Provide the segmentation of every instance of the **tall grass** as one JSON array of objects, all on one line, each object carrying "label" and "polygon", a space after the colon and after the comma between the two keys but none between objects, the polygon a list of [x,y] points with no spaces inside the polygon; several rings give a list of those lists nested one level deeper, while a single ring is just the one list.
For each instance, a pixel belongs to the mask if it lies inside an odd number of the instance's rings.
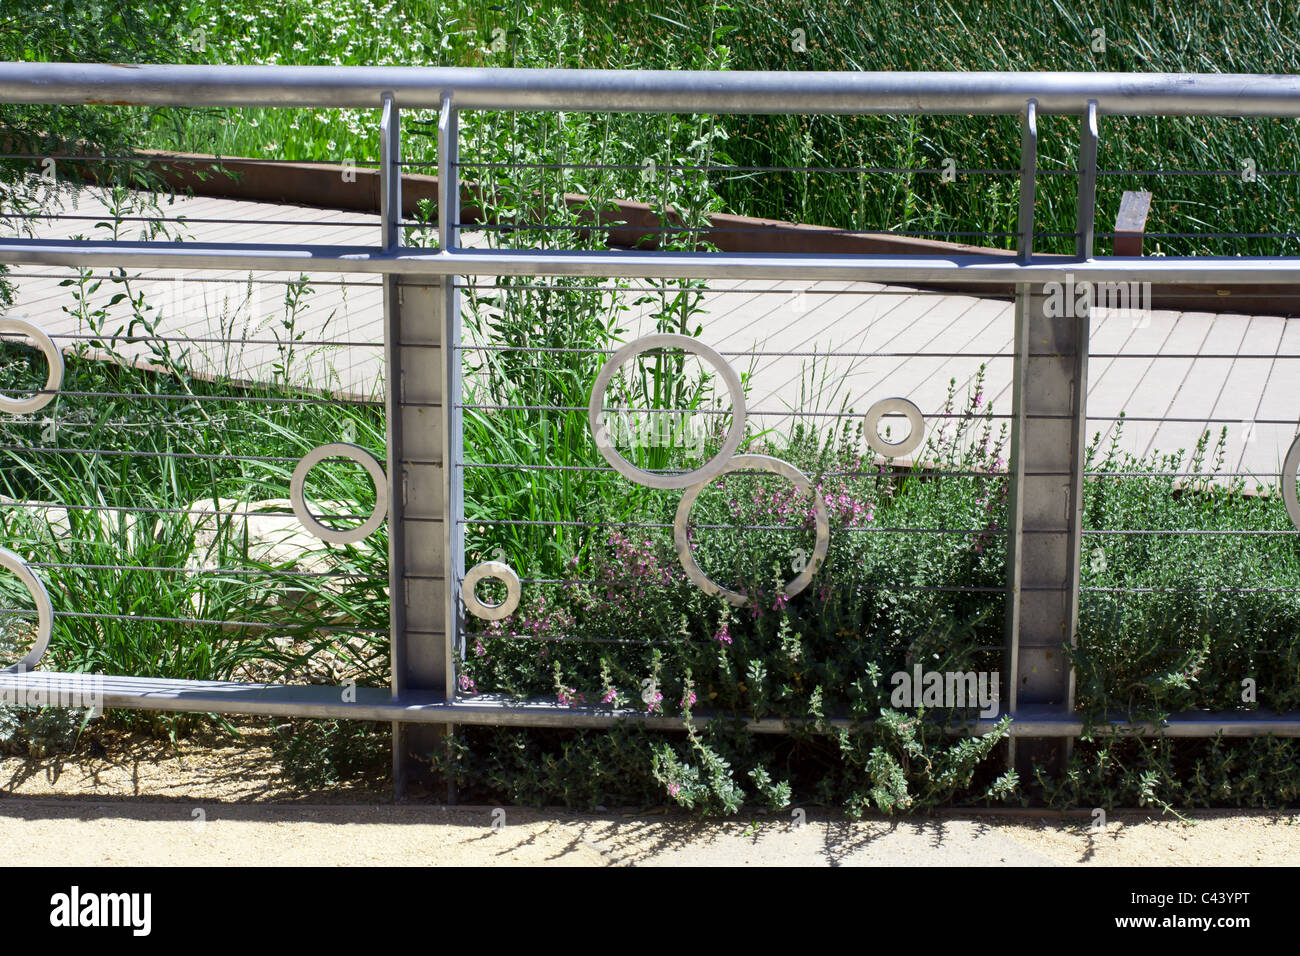
[{"label": "tall grass", "polygon": [[[1067,4],[1024,0],[921,6],[906,0],[811,6],[791,0],[741,0],[725,4],[703,0],[615,0],[597,7],[571,0],[541,0],[502,7],[484,0],[402,0],[378,15],[371,7],[334,0],[268,5],[198,0],[168,21],[177,38],[205,29],[205,50],[176,42],[175,54],[192,62],[369,64],[774,70],[1223,72],[1281,74],[1300,72],[1300,14],[1293,5],[1118,5],[1098,0]],[[940,175],[945,159],[961,170],[1016,170],[1020,138],[1016,117],[898,116],[732,116],[714,121],[728,144],[710,162],[725,167],[915,168],[909,173],[715,170],[711,179],[726,211],[861,230],[909,232],[1011,248],[1018,191],[1015,175],[963,173],[950,183]],[[1106,233],[1124,189],[1153,190],[1150,249],[1172,254],[1294,254],[1295,237],[1213,237],[1211,233],[1290,233],[1300,187],[1295,176],[1241,177],[1247,159],[1261,172],[1286,171],[1300,144],[1295,123],[1281,119],[1108,117],[1102,117],[1101,168],[1114,171],[1218,171],[1221,175],[1105,175],[1098,185],[1098,233]],[[378,110],[266,110],[140,112],[145,141],[152,146],[280,158],[375,159]],[[1041,251],[1072,251],[1078,118],[1041,118],[1037,226]],[[661,154],[654,143],[681,126],[649,117],[624,117],[610,143],[618,162],[634,168],[614,172],[622,197],[647,198],[639,167]],[[589,189],[588,172],[535,173],[537,188]],[[410,142],[406,159],[433,161],[433,143]]]}]

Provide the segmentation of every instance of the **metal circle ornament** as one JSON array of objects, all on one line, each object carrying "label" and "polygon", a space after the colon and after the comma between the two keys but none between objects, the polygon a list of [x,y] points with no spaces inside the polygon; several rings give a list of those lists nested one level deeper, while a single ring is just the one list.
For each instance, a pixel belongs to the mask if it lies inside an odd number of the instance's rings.
[{"label": "metal circle ornament", "polygon": [[[707,481],[724,472],[744,437],[746,414],[744,392],[739,376],[718,352],[690,335],[663,333],[643,337],[625,345],[614,353],[598,373],[589,401],[589,425],[596,444],[602,455],[619,474],[642,486],[663,490],[686,488],[694,484]],[[715,368],[726,385],[732,404],[732,424],[718,453],[698,469],[679,475],[658,474],[638,468],[618,453],[602,420],[603,404],[608,386],[617,369],[645,351],[665,348],[677,349],[700,356]]]},{"label": "metal circle ornament", "polygon": [[30,650],[19,663],[0,669],[0,673],[25,672],[34,668],[44,654],[51,638],[53,612],[51,600],[43,583],[18,555],[4,548],[0,548],[0,566],[14,573],[28,590],[36,604],[37,614],[37,636]]},{"label": "metal circle ornament", "polygon": [[[813,487],[809,478],[792,465],[777,458],[761,455],[741,455],[728,460],[722,473],[749,470],[768,472],[785,478],[815,501],[816,538],[813,553],[799,574],[783,588],[786,597],[793,597],[805,589],[811,582],[828,553],[829,541],[829,518],[825,500]],[[675,547],[681,564],[689,579],[709,595],[720,595],[733,605],[744,606],[749,600],[746,596],[717,585],[706,576],[694,558],[687,536],[687,521],[695,500],[707,484],[707,480],[687,488],[678,506],[673,526]]]},{"label": "metal circle ornament", "polygon": [[[864,421],[864,436],[869,446],[878,453],[887,458],[901,457],[910,453],[920,446],[924,438],[924,418],[918,406],[909,400],[901,397],[893,397],[877,401],[867,411]],[[911,428],[907,437],[896,442],[888,441],[881,436],[879,429],[880,419],[888,414],[900,414],[905,415]]]},{"label": "metal circle ornament", "polygon": [[1297,497],[1297,471],[1300,467],[1300,435],[1296,435],[1289,449],[1282,468],[1282,496],[1289,518],[1296,527],[1300,530],[1300,501]]},{"label": "metal circle ornament", "polygon": [[[468,572],[462,582],[461,596],[468,612],[481,619],[491,621],[500,620],[512,614],[518,606],[521,598],[521,586],[519,578],[509,565],[498,561],[487,561],[477,565]],[[479,582],[489,578],[501,581],[506,585],[507,595],[504,601],[499,604],[488,604],[478,597],[476,589]]]},{"label": "metal circle ornament", "polygon": [[27,398],[17,399],[0,395],[0,411],[15,415],[27,414],[41,409],[51,402],[62,385],[65,369],[62,353],[43,329],[33,323],[19,317],[0,317],[0,333],[15,332],[23,334],[34,341],[46,358],[48,369],[47,380],[41,391]]},{"label": "metal circle ornament", "polygon": [[[351,443],[337,442],[319,446],[306,454],[296,466],[291,479],[289,497],[294,514],[305,528],[315,536],[329,543],[346,544],[359,542],[375,531],[384,520],[388,509],[388,488],[385,474],[379,461],[366,449]],[[313,467],[327,458],[346,458],[363,466],[373,481],[376,499],[372,513],[358,526],[344,529],[332,528],[320,522],[307,506],[304,493],[306,477]]]}]

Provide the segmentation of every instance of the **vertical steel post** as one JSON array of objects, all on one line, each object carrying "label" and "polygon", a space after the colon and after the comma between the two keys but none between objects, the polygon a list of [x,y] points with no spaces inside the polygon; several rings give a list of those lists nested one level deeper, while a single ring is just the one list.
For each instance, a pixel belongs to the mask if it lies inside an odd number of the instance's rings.
[{"label": "vertical steel post", "polygon": [[[1008,707],[1018,716],[1066,716],[1073,709],[1074,675],[1067,650],[1075,645],[1078,619],[1084,453],[1086,445],[1086,402],[1090,288],[1068,282],[1061,288],[1021,285],[1017,287],[1009,512]],[[1098,140],[1096,102],[1091,102],[1083,120],[1080,146],[1076,254],[1082,261],[1091,258]],[[1032,256],[1032,190],[1026,199],[1025,181],[1033,175],[1036,111],[1032,102],[1026,112],[1022,154],[1020,225],[1021,261]],[[1023,739],[1013,750],[1015,763],[1027,781],[1036,769],[1056,774],[1068,754],[1068,742]]]},{"label": "vertical steel post", "polygon": [[[447,459],[444,446],[444,370],[445,283],[436,278],[387,276],[384,280],[388,469],[392,491],[389,519],[391,679],[393,699],[408,700],[443,698],[449,683],[446,619],[447,569],[445,530],[448,523],[445,488]],[[402,205],[398,107],[391,96],[385,96],[381,127],[381,213],[384,251],[400,246]],[[405,797],[409,782],[428,779],[428,760],[447,731],[443,725],[393,723],[393,779],[398,799]]]},{"label": "vertical steel post", "polygon": [[[462,400],[461,319],[458,276],[446,276],[442,291],[443,367],[446,386],[442,412],[445,511],[444,552],[447,558],[447,586],[444,600],[445,642],[445,693],[448,700],[454,699],[457,691],[456,652],[463,652],[464,621],[459,592],[465,574],[464,557],[463,430],[460,404]],[[459,142],[457,111],[450,91],[442,96],[438,130],[438,155],[439,247],[449,252],[459,247],[460,227]]]},{"label": "vertical steel post", "polygon": [[[1004,711],[1015,714],[1018,702],[1018,684],[1022,562],[1024,456],[1019,452],[1025,437],[1023,392],[1026,348],[1024,310],[1029,300],[1031,286],[1019,283],[1016,289],[1015,320],[1013,350],[1013,407],[1008,484],[1007,550],[1008,592],[1004,664],[1006,693],[1003,701]],[[1021,157],[1017,233],[1018,262],[1026,265],[1033,255],[1038,136],[1037,101],[1032,99],[1027,102],[1022,119]],[[1008,743],[1008,761],[1013,767],[1016,762],[1016,742],[1013,737]]]}]

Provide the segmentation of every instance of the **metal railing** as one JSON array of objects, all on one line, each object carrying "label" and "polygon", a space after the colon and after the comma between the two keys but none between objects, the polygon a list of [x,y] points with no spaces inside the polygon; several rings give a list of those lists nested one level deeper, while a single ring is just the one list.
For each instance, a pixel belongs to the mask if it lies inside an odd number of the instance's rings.
[{"label": "metal railing", "polygon": [[[391,692],[359,687],[349,700],[330,686],[262,685],[123,677],[102,678],[105,707],[393,721],[395,767],[399,788],[413,751],[433,749],[439,729],[454,724],[605,728],[625,719],[664,729],[681,728],[682,718],[633,709],[470,697],[458,691],[457,657],[464,652],[466,603],[478,578],[500,570],[466,569],[464,471],[492,464],[464,460],[462,413],[491,407],[464,404],[462,353],[511,344],[466,342],[461,332],[462,290],[497,277],[753,280],[856,283],[1015,285],[1010,454],[1007,581],[988,590],[1007,599],[1004,656],[1009,694],[1001,702],[1023,762],[1051,763],[1061,755],[1060,741],[1082,734],[1068,652],[1078,630],[1089,349],[1088,316],[1056,316],[1046,306],[1047,283],[1297,284],[1300,262],[1291,257],[1101,257],[1094,255],[1098,145],[1105,116],[1300,117],[1300,76],[1037,74],[829,74],[561,71],[398,68],[141,66],[0,63],[0,102],[93,105],[372,108],[381,112],[379,235],[373,245],[354,245],[10,239],[0,241],[0,262],[23,266],[358,273],[381,277],[383,294],[387,458],[376,476],[376,516],[388,517]],[[462,235],[458,116],[466,110],[698,113],[999,114],[1022,117],[1016,258],[956,254],[884,255],[465,248]],[[1034,255],[1038,118],[1048,114],[1079,116],[1076,247],[1074,256]],[[437,249],[403,246],[400,115],[404,109],[438,109]],[[1116,719],[1119,731],[1180,737],[1300,735],[1300,715],[1259,712],[1177,715],[1157,726]],[[0,674],[5,694],[80,688],[92,677],[27,669]],[[729,464],[735,444],[685,481],[638,471],[632,479],[654,487],[686,488],[686,499]],[[337,448],[322,446],[298,464],[293,492],[300,498],[304,471]],[[40,562],[10,564],[37,592]],[[998,722],[985,717],[953,728],[954,733],[987,732]],[[750,719],[754,732],[782,732],[786,719]],[[1289,459],[1282,473],[1284,491],[1294,498],[1296,461]],[[810,574],[825,552],[823,521]],[[598,401],[593,397],[592,423],[599,443]],[[682,343],[641,340],[638,349]],[[725,357],[704,350],[726,375]],[[48,641],[48,605],[40,625]]]}]

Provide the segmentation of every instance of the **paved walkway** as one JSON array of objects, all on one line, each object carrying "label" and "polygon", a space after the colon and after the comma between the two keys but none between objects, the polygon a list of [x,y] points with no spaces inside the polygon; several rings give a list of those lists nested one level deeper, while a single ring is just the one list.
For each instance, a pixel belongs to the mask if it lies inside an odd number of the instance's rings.
[{"label": "paved walkway", "polygon": [[255,865],[412,866],[448,865],[651,866],[1204,866],[1293,865],[1300,856],[1300,827],[1294,814],[1201,812],[1188,822],[1114,813],[1104,828],[1093,831],[1087,816],[1049,813],[1008,816],[946,814],[937,818],[851,820],[814,812],[798,827],[790,813],[754,814],[724,821],[700,821],[678,816],[625,813],[582,813],[485,807],[274,805],[222,804],[192,800],[168,802],[0,799],[0,839],[6,847],[3,863],[13,866]]},{"label": "paved walkway", "polygon": [[[928,415],[942,410],[951,379],[963,399],[981,364],[987,364],[984,394],[998,415],[1009,412],[1013,313],[1011,303],[856,282],[794,282],[711,282],[693,322],[703,324],[702,339],[730,356],[739,371],[752,373],[749,406],[766,425],[785,427],[789,411],[863,411],[879,397],[909,397]],[[1110,433],[1117,414],[1178,420],[1126,424],[1119,447],[1138,455],[1192,448],[1202,431],[1228,429],[1224,470],[1276,475],[1300,421],[1300,324],[1280,317],[1157,311],[1142,321],[1116,314],[1094,316],[1089,391],[1089,435]],[[337,392],[379,396],[382,365],[382,294],[377,277],[315,274],[292,325],[286,325],[285,289],[283,274],[151,272],[131,288],[162,309],[155,332],[191,340],[187,361],[194,367],[257,380],[272,377],[283,362],[282,343],[297,340],[291,375]],[[372,214],[194,197],[164,207],[165,214],[187,216],[186,232],[194,241],[374,244],[380,227]],[[67,348],[90,330],[69,289],[58,285],[68,271],[21,266],[16,313],[35,320]],[[38,223],[37,236],[106,235],[93,222],[107,210],[94,193],[83,193],[73,214],[89,218]],[[627,339],[653,329],[655,306],[634,292],[623,295]],[[127,303],[118,303],[105,329],[127,328]],[[90,300],[96,308],[122,289],[107,281]]]}]

